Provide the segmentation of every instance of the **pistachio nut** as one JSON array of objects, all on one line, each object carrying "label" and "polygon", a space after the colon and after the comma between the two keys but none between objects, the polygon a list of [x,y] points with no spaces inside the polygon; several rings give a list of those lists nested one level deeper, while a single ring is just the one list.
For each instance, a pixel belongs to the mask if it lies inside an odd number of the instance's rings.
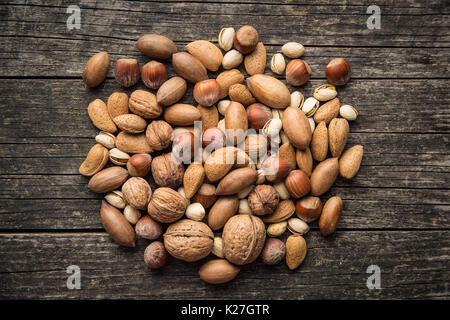
[{"label": "pistachio nut", "polygon": [[357,116],[358,116],[358,112],[353,106],[349,105],[342,105],[339,111],[340,115],[345,119],[351,121],[356,120]]},{"label": "pistachio nut", "polygon": [[275,109],[273,109],[271,110],[272,114],[272,118],[277,119],[278,119],[282,120],[283,110]]},{"label": "pistachio nut", "polygon": [[100,143],[100,144],[109,149],[114,148],[115,146],[115,136],[109,132],[101,131],[95,138],[96,142]]},{"label": "pistachio nut", "polygon": [[114,164],[118,165],[125,166],[130,158],[130,156],[126,153],[122,151],[117,148],[112,148],[114,149],[109,150],[109,155],[110,161]]},{"label": "pistachio nut", "polygon": [[271,69],[273,73],[280,75],[282,75],[285,70],[286,66],[285,60],[282,54],[281,53],[278,53],[274,54],[271,60]]},{"label": "pistachio nut", "polygon": [[186,217],[192,220],[197,221],[202,221],[205,216],[205,210],[201,203],[191,203],[187,208],[185,213]]},{"label": "pistachio nut", "polygon": [[279,134],[279,135],[281,139],[281,143],[283,144],[291,142],[289,140],[289,139],[283,130],[281,130]]},{"label": "pistachio nut", "polygon": [[307,223],[302,220],[298,218],[290,218],[287,222],[287,227],[290,232],[295,233],[302,235],[306,234],[309,230],[309,227]]},{"label": "pistachio nut", "polygon": [[311,132],[313,133],[315,129],[316,125],[315,126],[315,122],[313,118],[308,118],[308,121],[311,127]]},{"label": "pistachio nut", "polygon": [[222,28],[219,34],[218,41],[219,45],[224,51],[228,51],[232,48],[233,44],[233,40],[234,38],[235,32],[234,28],[230,27],[228,28]]},{"label": "pistachio nut", "polygon": [[336,88],[332,85],[328,84],[324,84],[315,89],[313,95],[317,100],[324,102],[324,101],[328,101],[336,97],[337,93]]},{"label": "pistachio nut", "polygon": [[302,110],[305,114],[308,117],[312,117],[315,113],[319,107],[319,102],[316,98],[312,97],[309,97],[309,98],[305,100],[303,105]]},{"label": "pistachio nut", "polygon": [[225,116],[225,113],[227,108],[231,102],[230,100],[221,100],[218,104],[217,106],[218,110],[221,115]]},{"label": "pistachio nut", "polygon": [[288,42],[282,46],[282,50],[283,54],[292,59],[298,58],[299,57],[303,55],[304,51],[305,51],[304,46],[299,43],[295,42]]},{"label": "pistachio nut", "polygon": [[241,64],[243,60],[243,56],[240,52],[235,49],[232,49],[225,54],[223,58],[222,63],[223,68],[227,70],[232,69],[237,67]]},{"label": "pistachio nut", "polygon": [[247,214],[251,215],[252,213],[247,199],[241,199],[239,202],[239,207],[238,212],[241,214]]},{"label": "pistachio nut", "polygon": [[304,103],[304,97],[302,93],[298,91],[295,91],[291,93],[291,101],[290,106],[296,107],[298,108],[302,108]]},{"label": "pistachio nut", "polygon": [[278,118],[274,118],[270,120],[264,125],[263,130],[264,135],[269,138],[273,138],[278,137],[282,127],[282,121]]},{"label": "pistachio nut", "polygon": [[124,209],[127,204],[124,197],[123,193],[119,190],[114,190],[105,195],[105,199],[109,204],[119,209]]},{"label": "pistachio nut", "polygon": [[282,221],[282,222],[270,224],[267,229],[267,234],[271,237],[278,237],[280,236],[286,231],[287,227],[287,223],[286,221]]},{"label": "pistachio nut", "polygon": [[280,197],[280,199],[285,200],[289,199],[290,197],[290,195],[284,183],[285,182],[281,182],[274,185],[275,190],[277,191]]},{"label": "pistachio nut", "polygon": [[214,242],[213,246],[212,251],[213,254],[220,258],[224,258],[223,247],[223,241],[221,237],[214,237]]},{"label": "pistachio nut", "polygon": [[132,205],[127,205],[124,209],[124,216],[128,222],[132,224],[136,224],[139,220],[141,216],[141,212],[137,209],[131,206]]}]

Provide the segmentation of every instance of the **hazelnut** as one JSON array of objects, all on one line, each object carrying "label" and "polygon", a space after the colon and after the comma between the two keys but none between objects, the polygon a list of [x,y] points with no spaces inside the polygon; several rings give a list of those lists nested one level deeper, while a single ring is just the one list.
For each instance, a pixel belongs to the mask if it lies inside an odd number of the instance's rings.
[{"label": "hazelnut", "polygon": [[162,187],[155,190],[151,199],[148,205],[148,212],[151,217],[157,221],[163,223],[171,223],[181,218],[186,210],[186,202],[184,197],[174,190],[166,187]]},{"label": "hazelnut", "polygon": [[304,196],[310,192],[311,188],[311,184],[309,179],[307,175],[303,171],[298,169],[299,170],[294,170],[289,173],[285,180],[285,185],[290,195],[295,198],[300,198]]},{"label": "hazelnut", "polygon": [[235,48],[239,51],[244,54],[248,54],[252,52],[256,47],[258,43],[259,39],[259,35],[256,29],[252,26],[248,25],[244,25],[238,29],[235,33],[233,41]]},{"label": "hazelnut", "polygon": [[253,190],[248,197],[248,203],[252,213],[256,215],[267,215],[273,213],[277,207],[279,202],[279,195],[275,189],[270,185],[257,185]]},{"label": "hazelnut", "polygon": [[166,264],[168,259],[168,255],[167,251],[164,246],[164,244],[160,241],[154,241],[145,249],[144,256],[144,260],[148,267],[152,269],[158,269],[162,267]]},{"label": "hazelnut", "polygon": [[225,146],[226,139],[225,135],[222,130],[216,127],[208,127],[203,131],[202,138],[202,144],[205,148],[209,146],[211,146],[207,149],[211,152],[214,150],[216,150]]},{"label": "hazelnut", "polygon": [[168,74],[165,65],[157,61],[150,61],[142,67],[141,72],[141,77],[144,84],[148,88],[156,90],[168,79]]},{"label": "hazelnut", "polygon": [[163,120],[154,120],[147,126],[146,133],[146,140],[148,144],[153,150],[157,151],[162,150],[168,147],[171,143],[172,136],[173,132],[173,129],[170,124]]},{"label": "hazelnut", "polygon": [[331,84],[340,86],[346,84],[349,80],[351,76],[351,68],[349,64],[346,59],[342,58],[335,58],[330,61],[326,68],[326,75],[328,80]]},{"label": "hazelnut", "polygon": [[291,170],[291,164],[285,159],[281,157],[277,156],[271,156],[263,162],[261,170],[265,177],[267,181],[274,183],[280,182],[288,175]]},{"label": "hazelnut", "polygon": [[147,181],[140,177],[131,177],[123,184],[122,188],[122,192],[124,196],[127,203],[137,209],[143,210],[147,208],[147,206],[152,194],[151,188]]},{"label": "hazelnut", "polygon": [[286,68],[286,80],[290,85],[295,86],[300,86],[304,84],[309,80],[312,73],[309,65],[305,61],[298,59],[294,59],[289,62]]},{"label": "hazelnut", "polygon": [[218,83],[215,79],[209,79],[207,80],[200,81],[195,84],[193,91],[194,98],[200,105],[204,106],[209,107],[218,101],[220,92],[220,87]]},{"label": "hazelnut", "polygon": [[137,59],[120,59],[116,61],[114,71],[115,77],[118,83],[122,86],[126,87],[130,87],[134,85],[139,81],[140,75],[139,65]]},{"label": "hazelnut", "polygon": [[262,129],[267,122],[272,119],[272,113],[270,108],[260,103],[254,103],[247,107],[247,113],[250,126],[257,131]]},{"label": "hazelnut", "polygon": [[194,137],[194,133],[186,131],[176,135],[173,140],[172,151],[173,155],[178,162],[190,163],[194,155],[194,144],[195,146]]},{"label": "hazelnut", "polygon": [[135,177],[145,177],[149,172],[151,168],[151,166],[152,158],[150,154],[135,154],[128,160],[127,164],[127,168],[130,175],[130,176]]},{"label": "hazelnut", "polygon": [[266,264],[271,265],[275,265],[280,263],[284,260],[286,252],[286,248],[284,243],[280,239],[274,238],[270,238],[268,239],[267,239],[263,248],[261,254],[262,261]]},{"label": "hazelnut", "polygon": [[185,213],[186,217],[192,220],[197,221],[202,221],[205,216],[205,210],[203,206],[199,203],[193,203],[189,205],[188,205]]},{"label": "hazelnut", "polygon": [[206,209],[212,206],[216,200],[217,198],[216,194],[215,193],[216,189],[215,185],[204,183],[193,197],[192,200],[199,203]]},{"label": "hazelnut", "polygon": [[156,221],[153,219],[148,215],[144,215],[143,217],[139,219],[135,226],[135,231],[138,236],[142,238],[150,240],[154,240],[158,238],[162,235],[163,230],[161,224]]},{"label": "hazelnut", "polygon": [[170,152],[156,157],[153,159],[151,167],[152,167],[152,174],[155,181],[158,186],[165,187],[176,188],[180,186],[183,180],[184,171],[184,167],[182,163],[177,163]]},{"label": "hazelnut", "polygon": [[214,241],[214,235],[212,231],[205,223],[191,220],[189,219],[184,219],[170,225],[167,229],[164,235],[164,244],[168,252],[174,257],[181,260],[191,262],[201,260],[210,254],[212,250]]},{"label": "hazelnut", "polygon": [[319,197],[307,196],[297,201],[296,206],[296,213],[299,218],[308,223],[316,220],[321,215],[322,209],[322,203]]}]

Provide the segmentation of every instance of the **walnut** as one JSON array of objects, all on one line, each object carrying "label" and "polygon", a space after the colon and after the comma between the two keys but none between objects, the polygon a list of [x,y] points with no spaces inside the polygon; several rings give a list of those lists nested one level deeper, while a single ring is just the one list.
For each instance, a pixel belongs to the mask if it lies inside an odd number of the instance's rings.
[{"label": "walnut", "polygon": [[181,260],[190,262],[199,260],[209,255],[212,250],[214,241],[214,235],[212,231],[205,223],[187,219],[183,219],[169,226],[164,235],[164,244],[168,252],[174,257]]},{"label": "walnut", "polygon": [[145,210],[151,197],[152,193],[151,187],[146,180],[140,177],[132,177],[126,181],[122,187],[122,192],[127,203],[137,209],[141,210]]},{"label": "walnut", "polygon": [[164,223],[170,223],[180,219],[183,215],[186,209],[186,202],[184,197],[180,194],[174,190],[166,187],[162,187],[155,190],[151,199],[148,205],[148,212],[151,217],[159,222]]},{"label": "walnut", "polygon": [[275,189],[275,188],[270,185],[257,185],[248,196],[248,200],[249,206],[253,214],[258,215],[267,215],[273,213],[276,209],[278,205],[279,201],[279,195]]},{"label": "walnut", "polygon": [[173,128],[166,122],[162,120],[155,120],[150,123],[147,127],[146,132],[146,138],[147,142],[153,149],[158,151],[166,148],[170,145],[173,131]]},{"label": "walnut", "polygon": [[248,264],[256,260],[260,253],[265,243],[266,233],[265,226],[261,219],[255,216],[242,214],[240,215],[236,215],[229,219],[225,225],[222,234],[224,255],[227,260],[233,264],[240,265]]},{"label": "walnut", "polygon": [[157,185],[163,187],[176,188],[180,186],[183,180],[184,171],[184,167],[182,163],[177,163],[173,157],[171,152],[154,158],[151,165],[152,169],[152,174],[155,181]]},{"label": "walnut", "polygon": [[157,102],[156,96],[148,91],[142,90],[135,90],[131,95],[129,99],[129,108],[133,113],[138,115],[146,119],[152,119],[156,118],[160,116],[162,112],[162,108]]}]

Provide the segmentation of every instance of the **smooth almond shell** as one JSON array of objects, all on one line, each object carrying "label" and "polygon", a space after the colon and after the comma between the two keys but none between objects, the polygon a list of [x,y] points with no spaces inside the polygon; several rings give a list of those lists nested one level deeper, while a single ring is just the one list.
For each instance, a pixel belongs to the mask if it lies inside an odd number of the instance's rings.
[{"label": "smooth almond shell", "polygon": [[136,45],[139,51],[145,55],[152,58],[161,59],[167,59],[171,57],[177,50],[176,46],[172,40],[164,36],[155,34],[147,34],[140,37],[137,42]]},{"label": "smooth almond shell", "polygon": [[208,79],[207,71],[205,67],[201,62],[201,61],[190,54],[185,52],[177,52],[172,57],[172,63],[176,73],[188,81],[194,84],[200,81]]},{"label": "smooth almond shell", "polygon": [[303,112],[299,108],[293,107],[289,107],[284,111],[282,119],[283,129],[289,140],[292,145],[301,150],[305,150],[309,146],[312,136],[311,127],[307,118]]},{"label": "smooth almond shell", "polygon": [[139,116],[134,114],[125,114],[117,116],[113,119],[114,123],[122,130],[128,133],[140,133],[144,131],[147,125],[147,124],[146,120]]},{"label": "smooth almond shell", "polygon": [[121,212],[116,208],[110,205],[106,201],[102,201],[102,205],[100,211],[100,215],[102,223],[105,229],[110,236],[120,245],[130,247],[135,247],[135,233],[132,227]]},{"label": "smooth almond shell", "polygon": [[203,183],[205,176],[205,171],[202,165],[197,163],[192,163],[187,168],[183,177],[183,184],[185,192],[185,197],[189,199],[193,197]]},{"label": "smooth almond shell", "polygon": [[90,103],[88,107],[88,114],[92,122],[98,129],[111,133],[115,133],[117,130],[117,128],[110,116],[106,105],[101,99],[96,99]]},{"label": "smooth almond shell", "polygon": [[[243,105],[237,102],[232,101],[226,110],[225,115],[225,127],[227,131],[226,133],[228,138],[235,144],[242,142],[245,138],[246,132],[248,129],[248,120],[247,113]],[[240,132],[233,132],[236,130],[243,130]],[[228,130],[233,130],[229,132]]]},{"label": "smooth almond shell", "polygon": [[168,122],[169,124],[179,126],[188,126],[193,125],[195,121],[201,121],[201,115],[198,109],[192,105],[184,104],[176,104],[172,106],[165,109],[164,116],[164,120]]},{"label": "smooth almond shell", "polygon": [[296,162],[298,166],[299,169],[306,173],[309,178],[312,174],[313,160],[310,148],[306,148],[305,150],[301,150],[297,149],[295,157],[296,157]]},{"label": "smooth almond shell", "polygon": [[295,210],[295,206],[293,201],[291,200],[282,200],[278,205],[274,213],[262,217],[262,220],[266,223],[276,223],[284,221],[288,219],[294,214]]},{"label": "smooth almond shell", "polygon": [[206,262],[200,269],[199,274],[200,278],[207,283],[212,284],[222,284],[228,282],[232,280],[236,277],[240,270],[239,268],[230,263],[224,259],[217,259]]},{"label": "smooth almond shell", "polygon": [[254,51],[250,54],[246,55],[244,61],[244,65],[247,72],[250,76],[257,74],[263,74],[265,70],[266,64],[266,49],[263,43],[259,42],[256,47]]},{"label": "smooth almond shell", "polygon": [[327,236],[333,233],[335,230],[339,221],[342,211],[342,200],[339,196],[335,196],[328,199],[328,200],[323,207],[323,209],[318,223],[320,231],[323,236]]},{"label": "smooth almond shell", "polygon": [[79,170],[80,173],[85,176],[91,176],[100,171],[108,163],[109,157],[109,150],[100,144],[97,144],[92,147],[88,153],[84,162],[80,165]]},{"label": "smooth almond shell", "polygon": [[107,52],[98,52],[91,57],[88,61],[83,71],[82,76],[84,83],[87,88],[91,88],[95,87],[99,85],[103,82],[107,75],[109,69],[110,63],[109,56]]},{"label": "smooth almond shell", "polygon": [[363,155],[363,145],[355,145],[347,150],[341,157],[339,160],[339,171],[341,176],[347,179],[351,179],[356,175],[359,170]]},{"label": "smooth almond shell", "polygon": [[115,92],[109,96],[107,103],[107,106],[108,112],[112,120],[113,119],[120,115],[129,113],[129,98],[127,94],[122,92]]},{"label": "smooth almond shell", "polygon": [[205,172],[207,179],[211,182],[215,182],[219,180],[223,177],[230,171],[233,166],[237,152],[235,147],[226,147],[214,151],[207,159],[204,164]]},{"label": "smooth almond shell", "polygon": [[247,85],[249,89],[255,98],[260,102],[270,107],[278,109],[282,109],[290,105],[291,98],[289,90],[281,81],[273,77],[266,75],[260,74],[256,74],[247,79]]},{"label": "smooth almond shell", "polygon": [[124,152],[129,153],[149,153],[153,152],[152,148],[148,144],[144,133],[136,134],[131,134],[121,131],[117,136],[115,142],[118,149]]},{"label": "smooth almond shell", "polygon": [[222,228],[229,219],[237,213],[239,206],[239,200],[237,196],[226,196],[224,197],[219,197],[210,210],[208,216],[208,224],[212,230],[218,230]]},{"label": "smooth almond shell", "polygon": [[220,88],[219,99],[221,99],[225,98],[228,94],[230,86],[234,84],[243,83],[244,80],[244,76],[240,71],[236,69],[231,69],[233,70],[228,70],[221,73],[217,76],[216,80],[218,83]]},{"label": "smooth almond shell", "polygon": [[323,121],[325,121],[327,125],[331,122],[330,121],[338,116],[340,108],[340,102],[338,98],[335,98],[327,102],[320,107],[319,108],[314,115],[314,120],[316,124],[318,124]]},{"label": "smooth almond shell", "polygon": [[91,178],[88,184],[88,188],[94,192],[99,193],[105,193],[116,189],[120,187],[128,178],[128,171],[121,167],[117,166],[113,166],[98,172]]},{"label": "smooth almond shell", "polygon": [[306,242],[302,236],[298,234],[290,235],[286,241],[286,263],[289,269],[292,270],[296,269],[304,260],[306,256],[307,250]]},{"label": "smooth almond shell", "polygon": [[180,100],[185,94],[187,89],[187,83],[183,78],[179,77],[172,77],[161,85],[157,92],[157,103],[165,106],[169,106],[174,104]]},{"label": "smooth almond shell", "polygon": [[339,164],[337,158],[329,158],[319,163],[314,170],[312,174],[310,179],[311,183],[311,194],[315,196],[320,196],[327,192],[331,187],[335,181],[338,175],[339,171]]},{"label": "smooth almond shell", "polygon": [[217,71],[222,63],[223,57],[221,50],[212,43],[208,41],[202,40],[198,40],[190,43],[186,45],[186,50],[192,55],[201,61],[204,66],[210,71],[214,72]]},{"label": "smooth almond shell", "polygon": [[340,157],[345,147],[347,140],[349,132],[349,125],[347,120],[342,118],[334,118],[330,123],[328,129],[328,142],[330,151],[333,157]]},{"label": "smooth almond shell", "polygon": [[313,159],[319,162],[325,160],[328,152],[328,132],[325,121],[321,121],[315,129],[313,135],[311,143],[311,151]]},{"label": "smooth almond shell", "polygon": [[257,172],[254,168],[246,167],[245,168],[241,168],[234,170],[226,175],[219,183],[216,190],[216,195],[230,195],[235,194],[241,191],[251,185],[255,184],[257,177]]}]

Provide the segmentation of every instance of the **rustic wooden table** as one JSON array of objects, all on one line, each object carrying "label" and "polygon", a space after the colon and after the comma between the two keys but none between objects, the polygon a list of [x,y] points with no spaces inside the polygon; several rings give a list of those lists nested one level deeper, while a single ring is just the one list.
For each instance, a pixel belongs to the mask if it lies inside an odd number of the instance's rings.
[{"label": "rustic wooden table", "polygon": [[[450,8],[444,0],[359,1],[304,1],[233,0],[222,3],[215,1],[74,1],[29,0],[25,1],[2,1],[0,8],[2,45],[0,49],[1,106],[0,149],[0,298],[92,299],[105,298],[158,299],[313,299],[448,298],[450,278],[450,221],[449,217],[450,143],[449,81],[450,35]],[[327,81],[323,69],[332,57],[347,57],[353,69],[353,77],[345,87],[338,89],[343,102],[355,105],[360,113],[358,120],[352,124],[348,145],[363,144],[365,149],[361,171],[352,181],[338,180],[327,196],[338,195],[344,199],[344,211],[337,232],[327,239],[321,236],[315,222],[307,235],[308,255],[300,269],[289,271],[284,265],[269,267],[259,262],[244,267],[235,281],[221,286],[206,285],[198,277],[197,272],[201,262],[190,264],[172,260],[163,270],[151,271],[143,263],[143,253],[148,241],[138,240],[136,249],[122,248],[113,243],[102,227],[99,217],[100,196],[87,190],[88,179],[78,174],[78,168],[98,133],[87,117],[87,104],[95,98],[106,99],[113,91],[122,90],[114,79],[112,69],[105,83],[95,90],[86,90],[81,80],[82,69],[90,56],[99,51],[108,51],[113,61],[121,57],[136,57],[141,64],[149,61],[135,49],[136,38],[145,33],[160,33],[173,38],[180,51],[187,42],[198,39],[216,40],[222,26],[236,27],[249,23],[255,25],[267,47],[269,59],[286,41],[299,41],[307,47],[304,58],[313,68],[312,80],[299,90],[309,97],[314,87]],[[369,265],[378,265],[381,271],[381,289],[369,290],[366,284]],[[381,29],[367,28],[367,6],[374,4],[381,8]],[[66,284],[70,264],[81,268],[81,290],[69,290]],[[71,4],[81,7],[81,28],[69,30],[66,23],[70,15],[66,10]],[[192,96],[184,100],[192,103]]]}]

